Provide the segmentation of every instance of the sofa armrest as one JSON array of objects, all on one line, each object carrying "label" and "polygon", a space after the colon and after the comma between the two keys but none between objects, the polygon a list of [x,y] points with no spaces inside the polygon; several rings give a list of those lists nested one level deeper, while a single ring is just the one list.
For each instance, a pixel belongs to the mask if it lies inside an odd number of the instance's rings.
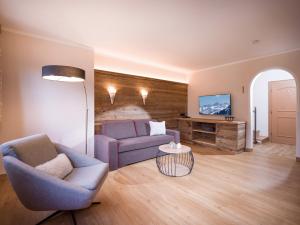
[{"label": "sofa armrest", "polygon": [[19,198],[24,205],[31,210],[43,211],[54,210],[71,210],[84,208],[88,206],[92,200],[93,194],[92,192],[79,186],[70,183],[47,174],[34,168],[11,156],[5,156],[3,160],[6,171],[10,181]]},{"label": "sofa armrest", "polygon": [[100,160],[106,163],[109,163],[109,168],[110,170],[114,170],[118,169],[118,142],[117,140],[107,136],[103,135],[95,135],[95,157]]},{"label": "sofa armrest", "polygon": [[174,137],[175,144],[176,143],[180,143],[180,132],[176,130],[167,129],[166,132],[167,135],[170,135]]},{"label": "sofa armrest", "polygon": [[103,162],[89,156],[79,153],[72,149],[66,146],[56,143],[55,142],[55,146],[58,153],[65,153],[72,163],[72,165],[76,168],[84,167],[89,166],[95,165]]}]

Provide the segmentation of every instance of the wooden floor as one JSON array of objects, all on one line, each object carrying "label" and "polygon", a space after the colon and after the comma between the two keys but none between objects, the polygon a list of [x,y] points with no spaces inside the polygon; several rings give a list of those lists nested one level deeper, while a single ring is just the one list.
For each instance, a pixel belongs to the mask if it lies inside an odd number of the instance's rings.
[{"label": "wooden floor", "polygon": [[[253,152],[247,152],[237,155],[225,155],[221,152],[197,146],[193,146],[195,161],[194,169],[190,175],[179,178],[166,177],[158,172],[154,159],[126,167],[111,173],[97,197],[101,200],[102,204],[93,206],[88,209],[77,212],[76,216],[79,225],[148,225],[173,224],[184,225],[188,224],[215,225],[237,224],[242,225],[300,225],[300,163],[295,161],[295,146],[271,144],[257,145]],[[25,225],[32,225],[50,213],[48,212],[32,212],[24,208],[18,201],[7,180],[6,176],[0,176],[0,225],[10,224]],[[44,224],[72,224],[70,215],[61,215]]]}]

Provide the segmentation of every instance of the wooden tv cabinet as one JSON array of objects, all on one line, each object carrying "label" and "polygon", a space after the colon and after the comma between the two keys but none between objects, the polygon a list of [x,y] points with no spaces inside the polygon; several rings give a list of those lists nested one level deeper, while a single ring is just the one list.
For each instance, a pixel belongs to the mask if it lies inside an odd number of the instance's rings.
[{"label": "wooden tv cabinet", "polygon": [[181,137],[181,141],[189,143],[195,143],[218,148],[219,150],[229,151],[234,154],[239,153],[244,151],[246,147],[246,122],[238,121],[230,121],[210,119],[194,118],[178,118],[178,128],[180,132]]}]

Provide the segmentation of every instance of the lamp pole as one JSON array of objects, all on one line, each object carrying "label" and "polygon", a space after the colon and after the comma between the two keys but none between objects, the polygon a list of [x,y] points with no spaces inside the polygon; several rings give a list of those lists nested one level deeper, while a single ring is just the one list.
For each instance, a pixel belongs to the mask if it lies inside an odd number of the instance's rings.
[{"label": "lamp pole", "polygon": [[88,150],[87,151],[88,142],[87,144],[88,140],[88,105],[87,92],[85,82],[83,82],[83,85],[85,97],[85,106],[86,110],[85,115],[85,153],[87,156]]},{"label": "lamp pole", "polygon": [[86,110],[85,115],[85,152],[87,155],[88,149],[88,119],[88,103],[87,92],[85,82],[85,71],[82,69],[76,67],[59,65],[47,65],[42,67],[42,77],[45,79],[54,81],[73,82],[82,82],[83,84],[84,93],[85,97],[85,106]]}]

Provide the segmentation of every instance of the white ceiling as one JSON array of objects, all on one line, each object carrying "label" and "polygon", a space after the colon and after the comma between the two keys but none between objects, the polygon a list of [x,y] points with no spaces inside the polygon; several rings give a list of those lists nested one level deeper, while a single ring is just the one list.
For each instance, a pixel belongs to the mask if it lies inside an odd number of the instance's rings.
[{"label": "white ceiling", "polygon": [[[300,0],[294,0],[146,0],[28,0],[0,0],[0,20],[3,27],[31,33],[57,39],[79,43],[93,48],[97,52],[129,59],[142,59],[149,62],[190,71],[193,71],[246,59],[278,53],[284,51],[300,48]],[[261,40],[258,44],[251,44],[254,39]]]}]

